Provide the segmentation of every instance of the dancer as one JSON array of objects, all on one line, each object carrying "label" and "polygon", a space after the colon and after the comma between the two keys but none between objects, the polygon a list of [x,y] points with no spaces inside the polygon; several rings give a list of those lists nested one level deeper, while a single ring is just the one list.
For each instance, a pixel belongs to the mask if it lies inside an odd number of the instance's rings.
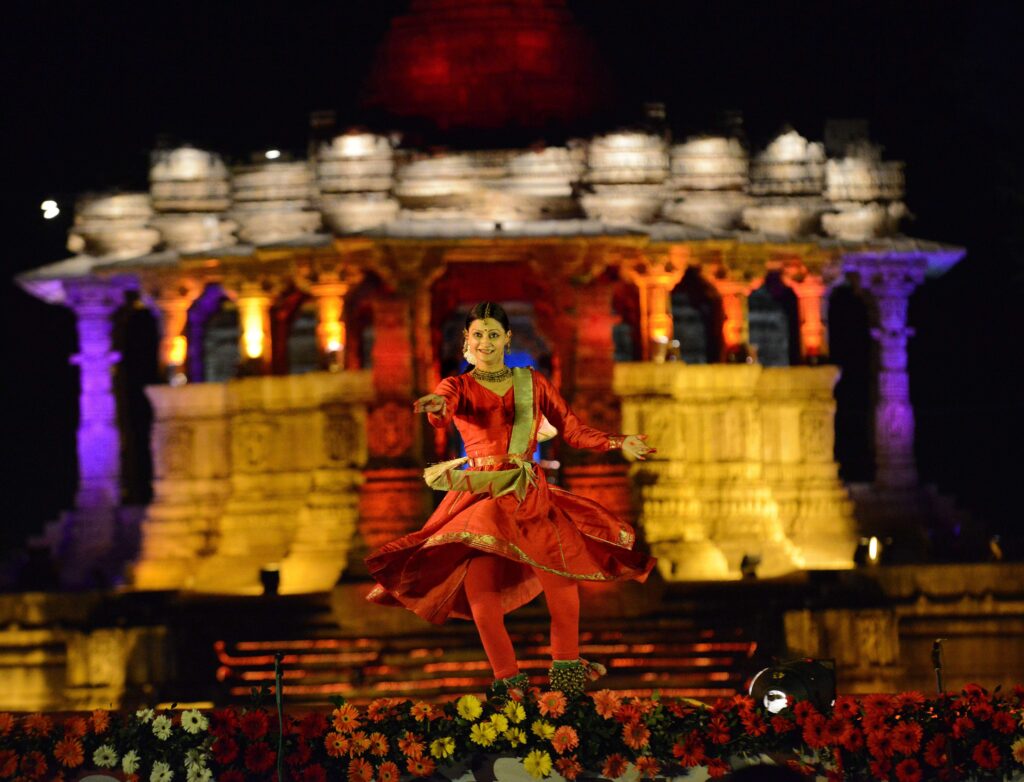
[{"label": "dancer", "polygon": [[646,435],[610,435],[582,424],[546,377],[528,368],[510,369],[503,361],[512,339],[508,316],[499,304],[484,301],[472,308],[466,318],[463,351],[473,370],[442,381],[434,392],[415,401],[414,410],[426,413],[434,427],[445,427],[454,420],[469,456],[429,467],[424,474],[429,486],[449,492],[422,529],[384,545],[367,559],[369,570],[378,583],[367,599],[384,605],[402,605],[428,621],[440,624],[450,617],[473,619],[494,674],[493,695],[502,696],[529,683],[519,670],[516,655],[504,624],[504,615],[544,592],[551,617],[551,686],[573,696],[582,693],[585,681],[604,669],[579,658],[579,581],[646,580],[655,560],[635,550],[635,531],[596,502],[548,485],[543,471],[531,459],[545,418],[572,447],[603,451],[619,449],[640,461],[655,450],[646,445]]}]

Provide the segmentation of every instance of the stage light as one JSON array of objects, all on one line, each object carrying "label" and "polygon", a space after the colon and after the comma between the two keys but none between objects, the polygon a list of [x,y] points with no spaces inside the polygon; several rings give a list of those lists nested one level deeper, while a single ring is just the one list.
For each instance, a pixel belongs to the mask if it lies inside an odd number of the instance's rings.
[{"label": "stage light", "polygon": [[833,660],[814,660],[809,658],[780,663],[764,669],[754,676],[749,688],[749,695],[773,714],[802,701],[808,701],[821,713],[829,713],[835,700],[835,669]]},{"label": "stage light", "polygon": [[60,214],[60,210],[56,201],[48,199],[42,202],[40,206],[43,213],[43,218],[48,220],[56,217]]},{"label": "stage light", "polygon": [[892,543],[892,538],[887,538],[883,539],[876,536],[862,537],[858,543],[854,556],[854,562],[858,565],[878,566],[881,562],[885,548]]},{"label": "stage light", "polygon": [[274,160],[280,158],[281,154],[280,150],[274,149],[270,149],[265,152],[266,159],[270,160]]}]

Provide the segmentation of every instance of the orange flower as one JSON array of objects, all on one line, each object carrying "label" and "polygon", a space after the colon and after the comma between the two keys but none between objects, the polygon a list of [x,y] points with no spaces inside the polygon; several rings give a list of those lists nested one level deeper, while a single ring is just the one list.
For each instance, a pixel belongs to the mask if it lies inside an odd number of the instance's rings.
[{"label": "orange flower", "polygon": [[91,718],[94,734],[101,735],[106,732],[110,724],[110,715],[108,711],[100,709],[92,711]]},{"label": "orange flower", "polygon": [[425,745],[419,736],[415,733],[407,732],[403,737],[398,740],[398,746],[401,752],[408,758],[418,758],[422,757],[425,750]]},{"label": "orange flower", "polygon": [[395,763],[388,761],[381,764],[378,770],[377,777],[377,782],[399,782],[400,774],[400,770]]},{"label": "orange flower", "polygon": [[571,756],[558,758],[555,762],[555,767],[559,774],[567,780],[574,781],[583,770],[582,766],[577,759],[575,755]]},{"label": "orange flower", "polygon": [[355,758],[350,761],[348,772],[348,778],[349,782],[371,782],[374,777],[374,770],[372,765],[366,760],[362,758]]},{"label": "orange flower", "polygon": [[332,712],[332,720],[335,730],[342,732],[349,732],[354,730],[359,727],[360,723],[358,709],[350,704],[344,704]]},{"label": "orange flower", "polygon": [[612,719],[621,706],[621,698],[617,693],[604,689],[593,694],[593,700],[595,705],[595,709],[599,716],[605,719]]},{"label": "orange flower", "polygon": [[347,754],[351,746],[351,742],[349,738],[337,732],[329,732],[325,738],[325,747],[328,754],[332,757],[342,757]]},{"label": "orange flower", "polygon": [[49,735],[53,728],[53,723],[52,719],[45,715],[36,713],[26,716],[23,721],[23,729],[30,735],[45,737]]},{"label": "orange flower", "polygon": [[16,721],[13,715],[7,712],[0,712],[0,736],[5,735],[13,729]]},{"label": "orange flower", "polygon": [[655,758],[648,756],[643,756],[636,759],[635,764],[638,772],[644,777],[654,779],[660,770],[660,764]]},{"label": "orange flower", "polygon": [[436,769],[436,765],[432,759],[421,757],[413,757],[409,759],[407,766],[409,773],[416,777],[427,777],[433,774]]},{"label": "orange flower", "polygon": [[650,735],[650,731],[644,723],[640,722],[630,722],[623,726],[622,732],[623,736],[623,740],[626,745],[635,750],[640,749],[648,745]]},{"label": "orange flower", "polygon": [[568,750],[575,749],[579,744],[579,738],[575,729],[571,726],[563,725],[556,730],[551,740],[553,746],[558,754],[565,754]]},{"label": "orange flower", "polygon": [[74,768],[80,765],[84,762],[84,750],[81,740],[75,737],[66,737],[57,742],[53,750],[54,758],[62,765],[68,768]]},{"label": "orange flower", "polygon": [[77,737],[80,738],[85,736],[88,730],[88,724],[84,717],[78,716],[71,716],[65,720],[64,727],[65,736]]},{"label": "orange flower", "polygon": [[367,708],[367,716],[371,721],[378,722],[387,718],[395,702],[395,699],[385,698],[380,698],[371,702]]},{"label": "orange flower", "polygon": [[606,758],[602,768],[602,776],[608,779],[615,779],[623,775],[627,767],[627,762],[620,754],[612,754]]},{"label": "orange flower", "polygon": [[369,749],[372,755],[383,756],[388,754],[389,748],[388,740],[386,736],[378,732],[370,733],[369,739],[370,745]]},{"label": "orange flower", "polygon": [[351,740],[350,755],[355,756],[360,756],[364,754],[369,750],[371,743],[370,738],[362,731],[356,731],[351,736]]},{"label": "orange flower", "polygon": [[413,718],[418,721],[422,721],[430,719],[434,708],[429,704],[423,701],[419,701],[411,707],[410,712]]},{"label": "orange flower", "polygon": [[550,691],[541,694],[538,699],[538,706],[540,713],[544,716],[548,716],[554,718],[558,718],[564,714],[567,706],[567,701],[565,695],[559,691]]}]

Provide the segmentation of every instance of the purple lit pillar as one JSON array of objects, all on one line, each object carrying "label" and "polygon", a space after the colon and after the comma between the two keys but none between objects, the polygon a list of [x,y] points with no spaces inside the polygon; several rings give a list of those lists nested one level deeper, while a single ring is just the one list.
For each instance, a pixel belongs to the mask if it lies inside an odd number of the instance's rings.
[{"label": "purple lit pillar", "polygon": [[77,435],[79,482],[75,503],[76,509],[89,511],[116,508],[120,503],[120,438],[116,417],[116,407],[112,379],[113,367],[120,359],[120,354],[112,350],[112,314],[124,302],[124,293],[121,287],[97,279],[77,279],[65,283],[66,303],[76,314],[79,350],[70,360],[80,368],[80,417]]},{"label": "purple lit pillar", "polygon": [[914,414],[910,399],[907,366],[907,342],[914,332],[908,325],[908,304],[910,295],[924,279],[928,266],[928,259],[915,255],[887,254],[876,256],[859,256],[847,260],[847,268],[860,274],[862,283],[874,297],[876,308],[876,323],[871,332],[879,347],[879,368],[875,417],[875,437],[876,485],[888,489],[916,488],[918,480],[914,452]]}]

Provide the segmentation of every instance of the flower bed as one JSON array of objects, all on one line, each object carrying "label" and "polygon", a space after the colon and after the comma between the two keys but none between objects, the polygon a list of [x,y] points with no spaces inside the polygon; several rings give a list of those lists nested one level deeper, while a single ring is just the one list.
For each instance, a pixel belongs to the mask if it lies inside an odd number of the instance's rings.
[{"label": "flower bed", "polygon": [[303,782],[345,779],[349,782],[396,782],[472,766],[474,759],[496,754],[519,758],[525,771],[539,780],[556,774],[569,780],[596,774],[613,780],[630,772],[644,778],[683,776],[692,768],[703,767],[711,777],[725,776],[734,762],[769,757],[809,775],[822,775],[830,779],[867,778],[913,782],[926,779],[1004,779],[1024,772],[1024,686],[1005,694],[972,686],[957,694],[928,699],[919,693],[838,698],[830,714],[820,714],[806,701],[773,715],[743,695],[708,705],[681,699],[628,699],[606,690],[571,701],[559,692],[530,691],[523,698],[483,702],[470,694],[443,705],[380,698],[364,709],[339,701],[332,711],[284,715],[283,758],[278,756],[281,737],[276,713],[264,708],[121,713],[98,711],[88,715],[0,714],[0,779],[79,779],[86,769],[109,769],[125,779],[158,782],[216,780],[223,782],[275,779],[280,763],[285,779]]}]

